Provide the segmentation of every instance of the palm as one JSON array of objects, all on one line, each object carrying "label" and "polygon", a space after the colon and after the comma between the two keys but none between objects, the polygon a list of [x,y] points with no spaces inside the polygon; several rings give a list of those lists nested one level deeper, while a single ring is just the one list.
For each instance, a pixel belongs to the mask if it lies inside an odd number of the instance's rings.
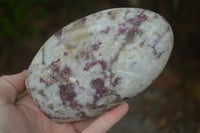
[{"label": "palm", "polygon": [[[65,131],[69,132],[70,133],[79,132],[86,127],[86,125],[90,123],[91,120],[87,120],[79,122],[67,123],[64,124],[56,123],[47,118],[34,104],[30,96],[26,96],[23,100],[19,101],[14,108],[16,110],[16,114],[13,117],[17,118],[14,120],[19,121],[22,117],[23,119],[22,123],[23,122],[25,124],[29,123],[28,127],[29,127],[30,130],[30,125],[31,125],[32,130],[34,130],[34,133],[36,132],[47,133],[62,133]],[[24,124],[19,123],[19,126]]]},{"label": "palm", "polygon": [[[18,93],[25,91],[24,80],[26,72],[23,72],[23,73],[12,76],[8,76],[0,78],[0,121],[1,119],[5,120],[1,122],[3,122],[2,127],[7,128],[5,127],[9,128],[5,131],[24,133],[61,133],[65,132],[70,133],[74,133],[78,132],[89,133],[99,132],[100,133],[105,132],[108,130],[118,121],[125,115],[128,110],[128,106],[126,102],[116,108],[111,110],[95,119],[95,118],[82,121],[67,123],[57,123],[52,121],[43,114],[40,110],[34,103],[32,99],[29,95],[26,96],[21,100],[17,102],[14,102],[17,94]],[[0,126],[0,130],[1,132],[1,128]]]}]

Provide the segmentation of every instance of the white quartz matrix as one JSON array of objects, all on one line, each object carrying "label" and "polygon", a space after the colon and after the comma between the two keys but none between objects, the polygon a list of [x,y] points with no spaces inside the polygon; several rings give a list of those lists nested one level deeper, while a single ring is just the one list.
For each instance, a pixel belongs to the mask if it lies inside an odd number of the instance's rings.
[{"label": "white quartz matrix", "polygon": [[116,8],[98,12],[73,22],[66,26],[49,38],[36,55],[31,64],[28,70],[26,80],[26,86],[29,93],[35,102],[44,113],[50,118],[59,122],[64,122],[75,121],[96,116],[112,108],[142,91],[152,83],[156,79],[163,69],[166,64],[171,52],[173,45],[173,35],[171,27],[163,17],[155,13],[148,10],[135,8]]}]

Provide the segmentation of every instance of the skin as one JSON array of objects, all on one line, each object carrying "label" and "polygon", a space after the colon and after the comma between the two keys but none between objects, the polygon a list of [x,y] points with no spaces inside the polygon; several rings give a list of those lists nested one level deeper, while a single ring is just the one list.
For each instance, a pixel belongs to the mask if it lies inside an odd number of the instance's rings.
[{"label": "skin", "polygon": [[107,112],[96,118],[76,122],[66,123],[57,123],[52,121],[40,111],[40,110],[34,103],[30,95],[26,95],[22,100],[16,102],[16,98],[18,94],[25,92],[25,80],[26,70],[20,73],[15,75],[2,76],[0,79],[0,132],[5,133],[14,133],[12,132],[19,133],[75,133],[79,132],[84,133],[105,133],[121,119],[127,112],[129,107],[127,103],[123,103],[115,108]]}]

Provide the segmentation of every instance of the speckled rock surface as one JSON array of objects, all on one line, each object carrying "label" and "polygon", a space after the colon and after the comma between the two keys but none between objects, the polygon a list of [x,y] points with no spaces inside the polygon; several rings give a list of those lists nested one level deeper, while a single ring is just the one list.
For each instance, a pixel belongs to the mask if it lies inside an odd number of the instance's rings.
[{"label": "speckled rock surface", "polygon": [[29,93],[35,102],[46,115],[53,120],[61,122],[74,121],[96,116],[132,97],[142,91],[151,84],[154,79],[160,74],[166,64],[171,52],[173,44],[173,34],[170,26],[164,18],[153,12],[146,10],[134,8],[118,8],[101,11],[78,20],[66,26],[49,38],[45,44],[41,48],[33,60],[28,70],[26,80],[26,86]]}]

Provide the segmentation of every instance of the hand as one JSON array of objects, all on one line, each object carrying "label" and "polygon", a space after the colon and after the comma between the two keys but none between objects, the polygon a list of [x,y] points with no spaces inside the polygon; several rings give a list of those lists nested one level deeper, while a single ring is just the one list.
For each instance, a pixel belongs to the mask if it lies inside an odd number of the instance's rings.
[{"label": "hand", "polygon": [[25,91],[25,80],[26,70],[18,74],[7,76],[2,76],[0,79],[0,132],[5,133],[62,133],[75,133],[79,132],[86,133],[105,133],[115,124],[127,113],[128,109],[128,104],[124,103],[109,111],[96,118],[76,122],[66,123],[57,123],[52,121],[40,111],[40,110],[34,103],[31,97],[27,94],[22,100],[15,102],[17,94],[21,93]]}]

